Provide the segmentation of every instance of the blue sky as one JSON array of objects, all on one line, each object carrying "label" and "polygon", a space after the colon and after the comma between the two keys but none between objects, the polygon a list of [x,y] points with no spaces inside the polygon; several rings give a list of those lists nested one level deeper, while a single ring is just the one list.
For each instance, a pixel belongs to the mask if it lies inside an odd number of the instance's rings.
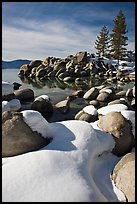
[{"label": "blue sky", "polygon": [[75,55],[78,51],[86,51],[90,53],[95,53],[96,51],[94,47],[96,38],[100,31],[103,26],[107,26],[110,34],[114,26],[114,22],[113,21],[116,17],[119,11],[122,10],[126,18],[126,22],[128,33],[125,35],[128,36],[128,43],[127,50],[135,50],[135,2],[129,2],[131,1],[127,2],[2,2],[2,60],[27,59],[40,59],[42,60],[49,56],[59,57],[64,58],[71,54]]}]

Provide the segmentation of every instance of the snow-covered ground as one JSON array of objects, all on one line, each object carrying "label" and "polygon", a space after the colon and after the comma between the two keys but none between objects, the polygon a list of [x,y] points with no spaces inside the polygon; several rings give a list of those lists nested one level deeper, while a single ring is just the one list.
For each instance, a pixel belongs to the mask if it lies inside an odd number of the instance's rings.
[{"label": "snow-covered ground", "polygon": [[128,74],[132,72],[135,72],[135,62],[131,62],[124,60],[119,60],[119,66],[118,64],[118,60],[113,59],[109,59],[103,56],[101,57],[99,57],[95,55],[95,56],[90,58],[90,62],[93,62],[101,60],[102,61],[106,64],[112,64],[115,68],[120,70],[125,71],[125,74]]},{"label": "snow-covered ground", "polygon": [[[121,158],[114,155],[111,152],[115,144],[115,142],[112,136],[98,128],[97,121],[93,123],[89,123],[82,121],[72,120],[52,123],[48,123],[39,112],[30,110],[22,111],[24,120],[33,130],[37,130],[39,132],[45,137],[51,136],[53,139],[50,144],[39,150],[12,157],[2,158],[2,201],[5,202],[120,202],[126,202],[125,197],[121,191],[116,188],[111,178],[111,173],[115,165]],[[126,110],[122,110],[123,114],[129,119],[133,118],[133,112],[128,113]]]}]

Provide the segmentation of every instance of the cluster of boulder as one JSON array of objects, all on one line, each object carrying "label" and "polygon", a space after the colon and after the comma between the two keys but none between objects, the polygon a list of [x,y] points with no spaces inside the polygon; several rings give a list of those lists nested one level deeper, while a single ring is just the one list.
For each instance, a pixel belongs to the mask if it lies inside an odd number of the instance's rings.
[{"label": "cluster of boulder", "polygon": [[124,81],[131,80],[127,77],[123,77],[122,78],[123,74],[120,70],[116,70],[115,67],[109,60],[106,62],[101,58],[94,60],[90,54],[86,52],[77,52],[75,56],[71,55],[67,57],[64,59],[53,57],[47,57],[46,59],[42,60],[34,60],[27,64],[22,65],[20,68],[18,75],[21,78],[26,77],[26,78],[43,80],[43,81],[49,78],[57,77],[65,82],[72,82],[76,80],[77,81],[82,77],[87,77],[91,76],[100,77],[110,77],[112,82],[113,81],[120,80]]}]

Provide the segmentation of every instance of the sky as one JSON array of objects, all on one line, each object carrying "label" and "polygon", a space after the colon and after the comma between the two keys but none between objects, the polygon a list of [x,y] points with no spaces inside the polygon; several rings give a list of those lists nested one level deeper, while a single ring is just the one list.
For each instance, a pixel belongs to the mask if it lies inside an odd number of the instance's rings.
[{"label": "sky", "polygon": [[71,54],[74,55],[78,52],[82,51],[86,51],[90,53],[96,53],[95,44],[96,39],[99,34],[102,27],[106,26],[111,34],[114,27],[114,23],[113,21],[116,17],[120,10],[122,10],[126,18],[126,23],[128,32],[126,35],[128,38],[128,43],[127,50],[135,50],[135,2],[129,2],[131,1],[127,2],[2,2],[2,59],[8,61],[18,59],[27,59],[32,60],[39,59],[43,60],[47,57],[57,57],[64,58]]}]

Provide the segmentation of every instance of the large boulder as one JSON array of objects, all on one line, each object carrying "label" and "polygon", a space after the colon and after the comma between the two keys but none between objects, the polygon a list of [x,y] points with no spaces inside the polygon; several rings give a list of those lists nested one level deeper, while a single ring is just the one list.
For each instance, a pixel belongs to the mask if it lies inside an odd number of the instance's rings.
[{"label": "large boulder", "polygon": [[32,151],[37,150],[43,147],[49,143],[49,139],[47,138],[42,137],[38,132],[34,131],[24,122],[22,113],[18,112],[14,112],[6,111],[2,113],[2,157],[16,156],[17,155]]},{"label": "large boulder", "polygon": [[84,95],[83,98],[87,100],[92,100],[96,99],[97,95],[98,97],[99,91],[97,88],[93,87],[87,91]]},{"label": "large boulder", "polygon": [[114,181],[114,182],[118,189],[119,189],[124,193],[126,197],[128,202],[135,202],[135,153],[133,152],[131,153],[129,153],[122,157],[122,159],[118,162],[114,168],[113,172],[112,173],[112,178]]},{"label": "large boulder", "polygon": [[99,117],[98,125],[100,129],[101,129],[106,132],[111,134],[112,135],[114,139],[116,144],[112,151],[112,153],[113,153],[118,156],[122,156],[131,151],[132,148],[134,144],[134,137],[132,131],[132,126],[131,122],[124,117],[120,112],[111,112],[103,116]]},{"label": "large boulder", "polygon": [[48,118],[52,116],[53,112],[53,107],[48,96],[44,95],[37,97],[34,101],[31,106],[31,109],[37,111],[41,113],[44,118]]},{"label": "large boulder", "polygon": [[20,89],[14,91],[15,97],[15,98],[20,100],[21,101],[25,101],[30,100],[28,101],[33,100],[34,100],[34,91],[33,90],[28,88],[26,88],[22,89],[24,88]]}]

